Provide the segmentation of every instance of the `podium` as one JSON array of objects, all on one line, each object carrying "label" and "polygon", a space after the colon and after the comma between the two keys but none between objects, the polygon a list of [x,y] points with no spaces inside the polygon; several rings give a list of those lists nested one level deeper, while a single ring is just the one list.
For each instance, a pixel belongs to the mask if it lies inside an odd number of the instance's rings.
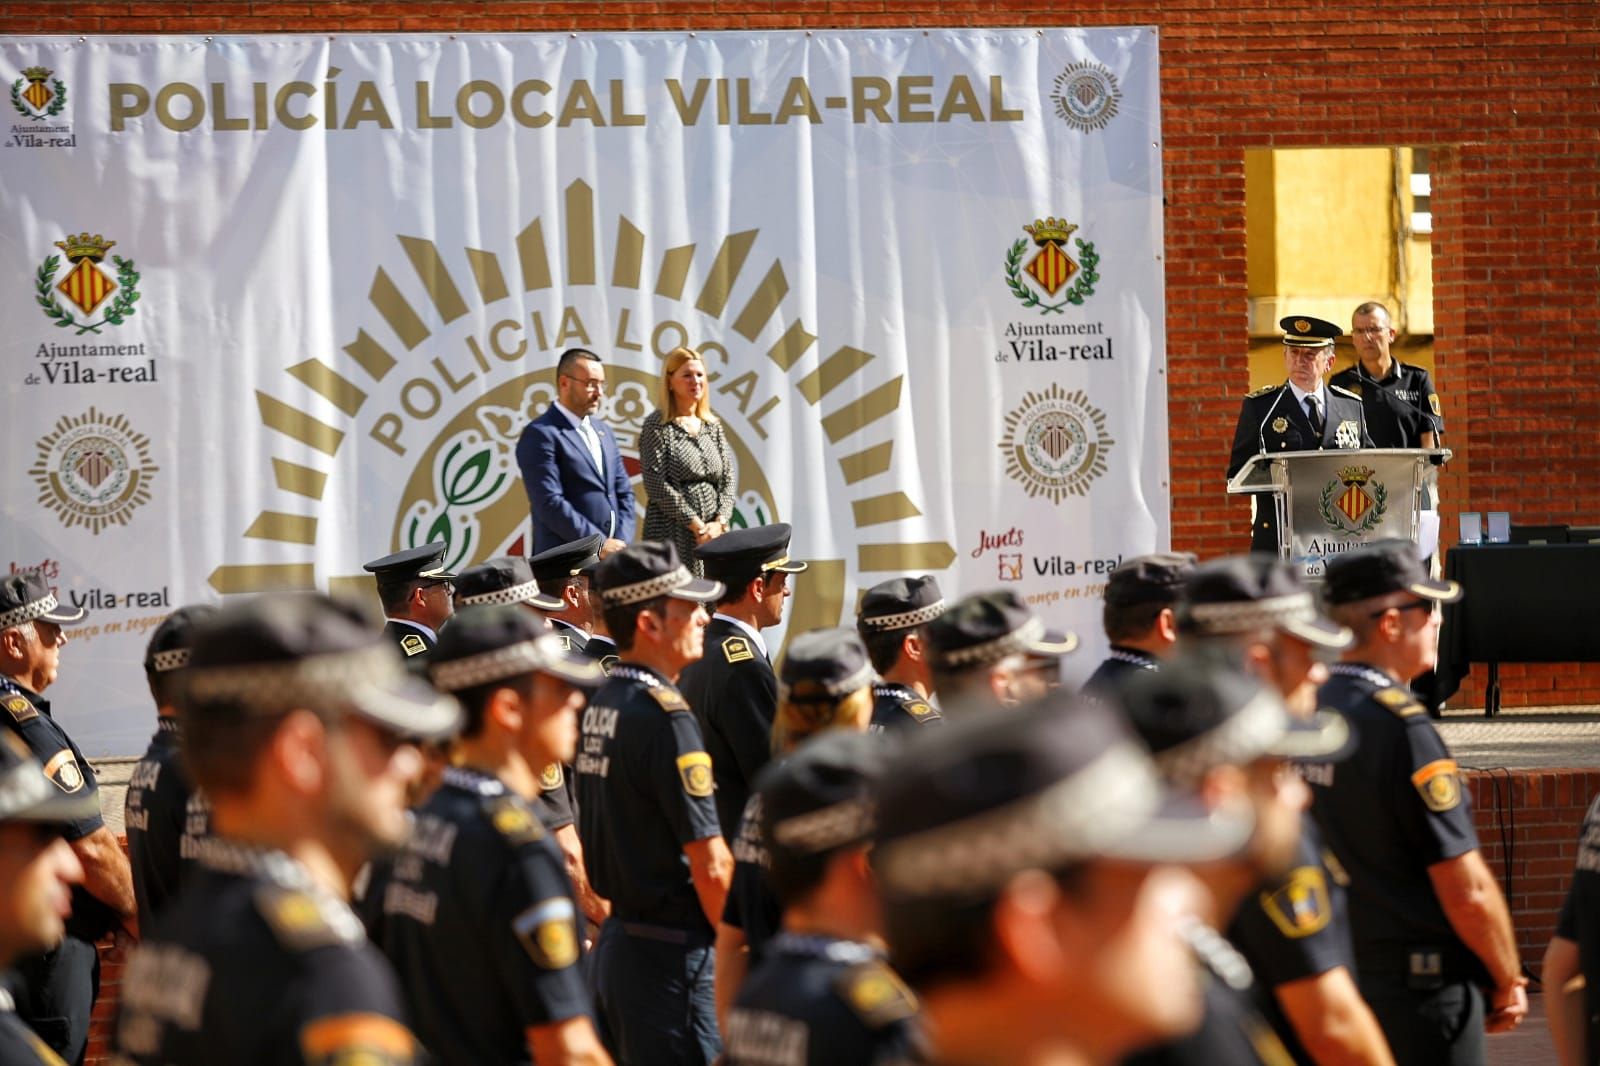
[{"label": "podium", "polygon": [[1374,540],[1393,538],[1418,541],[1422,494],[1427,472],[1435,459],[1447,460],[1452,453],[1446,449],[1354,449],[1264,453],[1251,458],[1227,484],[1229,494],[1270,493],[1278,518],[1279,555],[1293,563],[1307,578],[1321,578],[1327,558]]}]

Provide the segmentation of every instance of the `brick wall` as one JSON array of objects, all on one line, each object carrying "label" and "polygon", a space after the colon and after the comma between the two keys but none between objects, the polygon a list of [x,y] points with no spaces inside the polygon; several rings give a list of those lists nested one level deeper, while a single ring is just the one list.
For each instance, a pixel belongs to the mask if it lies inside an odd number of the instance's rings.
[{"label": "brick wall", "polygon": [[[1219,488],[1239,395],[1248,382],[1244,162],[1246,148],[1418,145],[1432,148],[1437,379],[1457,456],[1444,478],[1445,530],[1455,531],[1455,510],[1508,510],[1525,522],[1577,520],[1600,525],[1600,480],[1589,475],[1600,456],[1600,388],[1593,351],[1600,321],[1600,7],[1589,0],[1507,0],[1497,3],[1416,0],[1330,5],[1299,0],[1082,0],[1071,5],[1030,0],[612,0],[329,3],[225,2],[39,3],[0,9],[0,33],[199,33],[733,29],[829,27],[1154,24],[1160,28],[1165,145],[1168,336],[1174,543],[1209,556],[1243,547],[1244,504],[1225,500]],[[1557,675],[1542,667],[1508,685],[1506,704],[1600,702],[1600,666]],[[1339,234],[1328,234],[1328,255],[1338,255]]]}]

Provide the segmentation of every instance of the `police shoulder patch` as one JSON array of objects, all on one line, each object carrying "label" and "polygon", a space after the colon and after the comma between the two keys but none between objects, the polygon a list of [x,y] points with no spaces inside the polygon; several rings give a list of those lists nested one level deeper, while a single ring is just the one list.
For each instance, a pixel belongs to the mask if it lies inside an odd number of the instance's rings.
[{"label": "police shoulder patch", "polygon": [[1282,934],[1291,940],[1307,937],[1327,927],[1332,917],[1332,907],[1326,878],[1322,869],[1315,866],[1296,867],[1274,890],[1259,892],[1259,901],[1263,910]]},{"label": "police shoulder patch", "polygon": [[1410,779],[1428,809],[1439,814],[1457,808],[1461,801],[1461,784],[1457,762],[1452,759],[1439,759],[1428,763],[1413,773]]},{"label": "police shoulder patch", "polygon": [[889,966],[881,962],[873,961],[854,966],[842,972],[835,980],[835,988],[842,998],[865,1024],[872,1028],[879,1028],[913,1016],[917,1013],[918,1005],[915,995]]},{"label": "police shoulder patch", "polygon": [[518,797],[502,795],[485,800],[484,807],[491,823],[514,847],[542,839],[545,835],[545,829],[537,817]]},{"label": "police shoulder patch", "polygon": [[553,762],[545,767],[540,773],[538,783],[541,790],[547,792],[560,788],[564,782],[564,776],[561,764],[557,762]]},{"label": "police shoulder patch", "polygon": [[565,897],[554,897],[534,904],[513,919],[513,930],[519,941],[537,966],[549,970],[565,969],[577,962],[579,955],[579,943],[576,922],[576,909],[572,901]]},{"label": "police shoulder patch", "polygon": [[902,709],[914,720],[920,723],[942,719],[940,712],[927,702],[918,700],[902,702]]},{"label": "police shoulder patch", "polygon": [[725,638],[721,645],[723,653],[727,662],[732,663],[750,660],[756,657],[747,638],[736,636]]},{"label": "police shoulder patch", "polygon": [[27,698],[19,694],[13,694],[0,698],[0,705],[9,713],[13,720],[19,724],[38,717],[38,711]]},{"label": "police shoulder patch", "polygon": [[1435,416],[1441,416],[1442,414],[1439,398],[1437,394],[1431,393],[1428,396],[1428,401],[1432,411]]},{"label": "police shoulder patch", "polygon": [[1273,384],[1259,388],[1248,393],[1246,398],[1251,399],[1255,399],[1269,394],[1280,388],[1281,384]]},{"label": "police shoulder patch", "polygon": [[1399,717],[1406,718],[1426,713],[1425,708],[1410,692],[1398,687],[1389,687],[1373,693],[1372,699]]},{"label": "police shoulder patch", "polygon": [[310,894],[274,884],[263,884],[255,890],[255,901],[260,912],[282,945],[293,951],[306,951],[319,947],[346,942],[346,936],[327,920],[317,899]]},{"label": "police shoulder patch", "polygon": [[43,771],[46,777],[65,793],[76,793],[85,786],[85,778],[82,768],[71,750],[64,747],[53,756],[44,764]]},{"label": "police shoulder patch", "polygon": [[384,1015],[368,1013],[353,1013],[322,1017],[306,1023],[300,1031],[301,1050],[308,1066],[408,1066],[415,1061],[417,1050],[414,1037],[402,1023]]},{"label": "police shoulder patch", "polygon": [[1358,400],[1361,398],[1360,394],[1338,385],[1330,384],[1328,386],[1330,391],[1337,393],[1349,398]]},{"label": "police shoulder patch", "polygon": [[401,638],[400,645],[401,649],[407,657],[423,654],[427,651],[426,643],[419,634],[408,634]]},{"label": "police shoulder patch", "polygon": [[680,755],[676,762],[685,792],[691,796],[703,798],[711,796],[714,789],[714,778],[712,770],[712,761],[708,753],[701,751]]},{"label": "police shoulder patch", "polygon": [[675,712],[686,711],[690,708],[683,696],[675,689],[659,686],[648,689],[649,693],[666,712]]}]

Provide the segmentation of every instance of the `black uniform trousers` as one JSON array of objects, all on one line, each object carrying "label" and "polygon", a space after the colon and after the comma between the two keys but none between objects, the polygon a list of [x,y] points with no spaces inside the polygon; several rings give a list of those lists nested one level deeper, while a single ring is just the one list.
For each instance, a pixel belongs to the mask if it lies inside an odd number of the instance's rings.
[{"label": "black uniform trousers", "polygon": [[1412,989],[1404,976],[1360,976],[1359,988],[1371,1007],[1393,1051],[1398,1066],[1481,1066],[1486,1062],[1485,1007],[1483,992],[1474,982],[1464,980],[1448,981],[1437,989]]},{"label": "black uniform trousers", "polygon": [[618,1062],[633,1066],[710,1066],[722,1055],[722,1041],[716,1026],[714,986],[715,956],[713,939],[709,931],[694,931],[627,921],[613,915],[603,925],[593,953],[591,977],[599,1037]]}]

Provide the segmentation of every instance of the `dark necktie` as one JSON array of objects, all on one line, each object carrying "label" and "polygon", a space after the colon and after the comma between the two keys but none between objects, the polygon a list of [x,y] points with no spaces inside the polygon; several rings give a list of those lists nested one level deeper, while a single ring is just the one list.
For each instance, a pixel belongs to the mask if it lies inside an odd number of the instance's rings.
[{"label": "dark necktie", "polygon": [[1315,396],[1307,395],[1305,403],[1309,420],[1316,435],[1320,439],[1324,431],[1324,422]]}]

